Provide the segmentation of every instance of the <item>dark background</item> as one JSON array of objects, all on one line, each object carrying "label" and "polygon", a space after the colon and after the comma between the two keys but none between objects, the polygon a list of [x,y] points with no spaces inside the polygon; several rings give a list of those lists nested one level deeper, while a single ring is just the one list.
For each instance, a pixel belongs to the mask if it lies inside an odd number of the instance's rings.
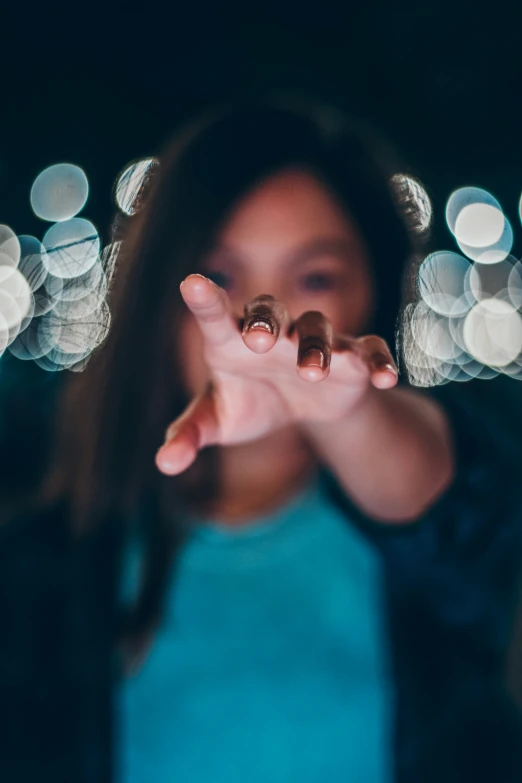
[{"label": "dark background", "polygon": [[116,175],[131,158],[152,154],[186,114],[234,89],[310,87],[327,95],[339,96],[383,130],[427,186],[434,201],[437,229],[447,244],[451,243],[442,219],[445,200],[453,188],[471,183],[490,189],[499,198],[519,237],[518,201],[522,187],[521,129],[518,108],[521,94],[520,39],[522,15],[519,4],[465,2],[458,0],[376,2],[266,2],[259,6],[248,0],[243,5],[180,0],[164,4],[143,2],[134,7],[107,2],[40,7],[13,2],[3,16],[0,46],[2,109],[0,128],[0,179],[1,219],[19,233],[43,234],[46,224],[31,215],[29,192],[33,179],[46,166],[63,160],[76,163],[85,169],[92,189],[84,213],[104,233],[113,210],[112,188]]},{"label": "dark background", "polygon": [[[10,2],[0,18],[0,220],[18,232],[42,236],[49,224],[33,216],[28,197],[34,177],[47,165],[72,161],[84,169],[90,182],[90,198],[81,214],[93,221],[105,241],[115,207],[112,195],[115,178],[129,160],[154,154],[180,121],[201,107],[235,91],[246,92],[259,88],[306,89],[342,100],[371,121],[395,144],[413,173],[420,177],[432,198],[435,214],[433,242],[438,249],[455,247],[444,221],[444,203],[453,189],[466,185],[484,186],[499,199],[516,232],[513,253],[519,257],[522,237],[518,206],[522,184],[522,151],[519,109],[521,90],[520,42],[522,7],[518,4],[491,2],[482,6],[461,0],[370,2],[275,2],[234,4],[186,0],[161,4],[144,2],[134,7],[113,3],[42,5]],[[44,468],[55,391],[69,373],[46,373],[31,362],[20,362],[6,352],[0,360],[0,440],[5,458],[1,484],[9,492],[24,491]],[[518,382],[500,379],[515,395],[519,394]],[[480,386],[490,395],[497,382],[479,381]]]}]

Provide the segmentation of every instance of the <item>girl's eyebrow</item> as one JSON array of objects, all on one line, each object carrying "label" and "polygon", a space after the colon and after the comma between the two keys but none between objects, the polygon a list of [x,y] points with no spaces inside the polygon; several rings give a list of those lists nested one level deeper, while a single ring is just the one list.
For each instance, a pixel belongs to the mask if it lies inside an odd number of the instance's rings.
[{"label": "girl's eyebrow", "polygon": [[[323,255],[336,256],[340,260],[344,261],[358,252],[355,243],[346,238],[334,237],[320,237],[309,241],[293,250],[282,259],[282,264],[286,267],[297,266],[307,261]],[[242,255],[227,245],[219,243],[212,247],[205,260],[206,264],[213,261],[224,260],[233,264],[241,264]]]},{"label": "girl's eyebrow", "polygon": [[209,251],[206,258],[207,260],[211,260],[215,258],[225,258],[228,260],[236,260],[241,257],[237,252],[228,246],[220,243],[212,246]]},{"label": "girl's eyebrow", "polygon": [[290,266],[298,265],[319,256],[326,255],[336,256],[343,261],[357,253],[357,249],[354,242],[344,238],[334,237],[322,237],[310,241],[290,253],[285,262]]}]

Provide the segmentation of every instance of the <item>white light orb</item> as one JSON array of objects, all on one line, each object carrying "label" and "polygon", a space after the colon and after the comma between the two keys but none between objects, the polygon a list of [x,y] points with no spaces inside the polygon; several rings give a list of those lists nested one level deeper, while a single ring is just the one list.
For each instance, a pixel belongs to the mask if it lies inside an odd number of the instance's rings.
[{"label": "white light orb", "polygon": [[[423,301],[418,303],[407,305],[403,312],[402,318],[403,350],[406,367],[409,380],[414,386],[425,387],[430,387],[443,384],[447,382],[445,369],[446,361],[432,355],[438,352],[436,338],[430,345],[430,339],[428,334],[430,326],[434,324],[438,317]],[[432,353],[427,353],[426,348]]]},{"label": "white light orb", "polygon": [[39,359],[49,353],[53,345],[52,339],[50,339],[46,316],[33,318],[27,328],[19,334],[9,347],[9,351],[20,360],[32,360]]},{"label": "white light orb", "polygon": [[48,167],[37,176],[32,186],[30,194],[30,200],[33,210],[37,216],[44,220],[54,222],[61,222],[72,218],[79,213],[86,203],[89,192],[88,181],[84,171],[76,165],[67,163],[60,163]]},{"label": "white light orb", "polygon": [[429,307],[437,313],[448,316],[453,315],[462,315],[469,310],[470,304],[466,296],[465,281],[470,265],[469,261],[459,254],[451,251],[438,251],[429,255],[423,262],[418,272],[419,291],[422,298]]},{"label": "white light orb", "polygon": [[41,287],[34,292],[35,308],[35,316],[43,316],[50,312],[61,298],[64,284],[64,279],[55,277],[52,275],[48,274]]},{"label": "white light orb", "polygon": [[501,262],[509,256],[512,249],[514,238],[512,227],[508,219],[504,217],[504,230],[499,240],[491,246],[483,248],[473,247],[457,240],[457,243],[460,249],[467,257],[476,262],[482,264],[493,264]]},{"label": "white light orb", "polygon": [[412,316],[411,325],[412,336],[420,349],[429,357],[442,361],[451,362],[462,352],[454,340],[450,331],[448,319],[438,315],[430,310],[422,303],[418,303]]},{"label": "white light orb", "polygon": [[489,204],[480,203],[467,205],[460,211],[456,219],[454,233],[457,240],[472,247],[485,248],[495,244],[503,235],[505,217],[501,210]]},{"label": "white light orb", "polygon": [[472,205],[488,205],[494,207],[502,213],[501,205],[493,195],[484,189],[471,186],[467,186],[458,189],[451,194],[446,205],[446,220],[451,233],[455,235],[457,218],[463,209]]},{"label": "white light orb", "polygon": [[10,266],[17,267],[20,260],[21,254],[20,242],[14,231],[8,226],[4,224],[0,224],[0,266]]},{"label": "white light orb", "polygon": [[486,299],[503,299],[518,309],[522,304],[522,264],[512,256],[508,256],[504,260],[494,264],[471,264],[467,279],[470,290],[475,301],[480,301]]},{"label": "white light orb", "polygon": [[54,311],[50,314],[50,330],[54,348],[65,353],[72,354],[87,353],[92,351],[106,339],[110,325],[110,313],[107,303],[103,300],[96,310],[90,312],[84,317],[67,319]]},{"label": "white light orb", "polygon": [[485,299],[478,303],[467,315],[464,324],[463,333],[468,352],[480,362],[493,367],[500,367],[510,364],[522,351],[522,319],[516,308],[504,300],[498,299]]},{"label": "white light orb", "polygon": [[103,290],[92,290],[81,298],[69,300],[62,299],[55,305],[54,312],[66,321],[79,321],[85,319],[100,308],[104,302],[105,298]]},{"label": "white light orb", "polygon": [[32,305],[32,293],[27,281],[18,269],[11,267],[0,267],[0,312],[7,328],[11,330],[19,327],[24,319],[28,316]]},{"label": "white light orb", "polygon": [[18,265],[18,269],[24,276],[33,292],[37,290],[44,282],[48,273],[43,258],[46,254],[45,248],[36,237],[28,235],[22,235],[18,237],[21,249],[21,257]]},{"label": "white light orb", "polygon": [[0,357],[2,356],[8,346],[9,342],[10,331],[4,318],[0,311]]},{"label": "white light orb", "polygon": [[[62,282],[59,293],[56,291],[57,298],[62,302],[70,302],[81,299],[89,293],[95,290],[99,292],[100,296],[105,295],[107,287],[105,276],[100,260],[98,258],[93,266],[84,274],[74,278],[65,279],[55,278]],[[49,279],[48,285],[49,287],[51,282]]]},{"label": "white light orb", "polygon": [[43,244],[47,252],[43,261],[49,273],[56,277],[67,279],[77,277],[86,273],[97,261],[100,248],[100,240],[97,230],[91,222],[83,218],[73,218],[64,222],[54,224],[46,233],[43,238]]},{"label": "white light orb", "polygon": [[117,177],[114,195],[118,207],[127,215],[132,215],[139,209],[139,193],[147,178],[158,164],[157,159],[151,157],[133,162],[126,166],[124,170]]}]

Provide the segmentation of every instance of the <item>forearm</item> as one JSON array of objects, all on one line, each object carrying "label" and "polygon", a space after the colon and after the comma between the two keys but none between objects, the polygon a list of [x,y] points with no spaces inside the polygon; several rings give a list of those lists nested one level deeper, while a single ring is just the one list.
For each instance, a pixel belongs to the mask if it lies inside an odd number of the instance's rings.
[{"label": "forearm", "polygon": [[306,423],[303,427],[306,435],[319,458],[328,466],[351,499],[369,516],[382,521],[395,522],[415,521],[450,484],[454,471],[451,435],[444,412],[433,400],[411,389],[398,388],[382,391],[372,387],[357,409],[344,420],[328,423]]}]

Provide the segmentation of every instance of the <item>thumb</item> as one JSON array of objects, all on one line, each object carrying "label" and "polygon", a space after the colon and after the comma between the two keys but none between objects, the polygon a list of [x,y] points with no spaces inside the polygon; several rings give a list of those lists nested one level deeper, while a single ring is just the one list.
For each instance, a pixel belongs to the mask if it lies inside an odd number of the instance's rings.
[{"label": "thumb", "polygon": [[199,451],[204,447],[218,442],[218,433],[219,429],[212,386],[210,383],[203,393],[192,401],[180,417],[171,423],[166,433],[165,442],[158,451],[155,459],[156,465],[161,472],[167,475],[176,475],[186,470],[195,460]]}]

